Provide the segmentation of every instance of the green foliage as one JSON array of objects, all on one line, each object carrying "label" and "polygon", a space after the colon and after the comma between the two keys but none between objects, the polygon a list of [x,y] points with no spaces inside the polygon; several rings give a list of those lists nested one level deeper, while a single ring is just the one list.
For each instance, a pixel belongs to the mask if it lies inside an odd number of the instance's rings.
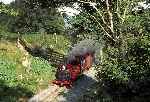
[{"label": "green foliage", "polygon": [[[139,97],[139,93],[144,95],[140,97],[144,97],[145,93],[149,96],[149,91],[148,93],[149,88],[147,85],[149,84],[150,72],[150,63],[149,58],[150,60],[150,54],[149,50],[150,48],[149,31],[145,29],[149,26],[149,20],[149,16],[148,12],[146,12],[141,15],[129,15],[125,24],[122,28],[121,30],[123,34],[121,35],[123,36],[122,43],[119,45],[114,47],[112,46],[105,46],[103,50],[104,54],[103,55],[103,60],[101,66],[97,69],[99,70],[97,75],[104,85],[104,89],[113,97],[114,97],[119,100],[122,100],[123,96],[127,94],[128,94],[127,99],[125,100],[129,100],[128,98],[134,99],[132,100],[134,101],[138,99],[134,96]],[[145,87],[144,88],[144,89],[141,88]],[[117,98],[119,97],[120,99]]]},{"label": "green foliage", "polygon": [[[27,0],[25,1],[21,0],[20,2],[18,1],[15,2],[11,5],[18,7],[19,10],[20,8],[20,15],[17,17],[16,18],[11,28],[10,28],[12,32],[29,33],[34,32],[55,33],[59,34],[64,32],[64,21],[61,16],[59,12],[57,12],[57,9],[50,6],[46,6],[45,2],[43,2],[39,0],[39,2],[37,1]],[[45,4],[44,6],[42,5]]]},{"label": "green foliage", "polygon": [[0,4],[0,8],[1,6],[0,10],[0,14],[7,14],[13,16],[18,16],[19,14],[19,12],[11,7],[2,3],[1,1]]},{"label": "green foliage", "polygon": [[[97,77],[99,80],[98,87],[96,91],[89,95],[90,96],[94,95],[89,99],[94,99],[91,101],[100,101],[105,102],[105,98],[107,102],[108,101],[117,102],[127,101],[131,100],[131,102],[135,102],[139,99],[141,98],[142,100],[141,102],[143,101],[145,95],[149,96],[150,95],[149,90],[150,89],[148,85],[149,85],[150,72],[149,67],[150,69],[150,60],[149,62],[150,56],[149,49],[150,49],[149,22],[150,22],[149,15],[149,10],[144,10],[144,8],[141,12],[135,11],[136,13],[131,12],[133,8],[137,5],[137,1],[132,0],[117,1],[110,1],[110,13],[111,15],[108,14],[108,11],[106,3],[107,0],[103,0],[105,1],[98,1],[97,5],[97,9],[98,8],[96,13],[90,12],[89,8],[88,3],[85,3],[85,10],[88,15],[97,22],[95,23],[97,24],[92,23],[91,26],[92,25],[98,30],[96,26],[104,33],[101,33],[102,37],[104,38],[105,44],[102,55],[102,62],[100,66],[97,66]],[[85,16],[84,17],[80,17],[76,20],[75,24],[80,24],[76,26],[78,27],[81,26],[85,24],[90,25],[88,20],[86,22],[85,18],[89,18],[84,15],[81,16]],[[111,23],[109,17],[111,17],[112,15],[112,25]],[[110,30],[109,26],[113,25],[113,26]],[[112,37],[107,36],[108,33]],[[90,29],[90,26],[86,27]],[[105,36],[105,33],[107,38],[106,40]],[[114,39],[114,41],[111,40]]]},{"label": "green foliage", "polygon": [[17,9],[13,8],[8,5],[6,5],[2,3],[0,3],[0,33],[4,33],[5,31],[9,31],[10,29],[8,28],[12,26],[10,25],[14,22],[15,16],[16,18],[19,14],[19,11]]},{"label": "green foliage", "polygon": [[13,86],[15,81],[16,81],[16,70],[14,70],[16,65],[15,63],[2,59],[0,59],[1,66],[0,67],[1,71],[0,69],[0,73],[1,77],[0,75],[0,80],[4,80],[8,82],[6,83],[9,83],[10,86]]},{"label": "green foliage", "polygon": [[31,71],[36,75],[33,76],[39,77],[37,76],[41,76],[41,78],[44,78],[42,79],[48,82],[48,80],[54,79],[54,74],[56,73],[52,73],[56,71],[55,70],[49,63],[49,62],[43,59],[39,58],[34,58],[33,56],[31,66],[32,67]]},{"label": "green foliage", "polygon": [[[93,93],[95,100],[110,101],[116,97],[120,98],[114,101],[121,101],[120,99],[122,96],[126,96],[130,98],[134,96],[133,98],[140,96],[150,95],[148,91],[150,90],[149,86],[150,70],[150,35],[149,37],[150,29],[150,15],[149,10],[145,10],[132,12],[132,10],[137,4],[138,1],[144,1],[142,0],[117,0],[107,2],[111,5],[108,6],[106,2],[108,0],[103,0],[99,1],[96,1],[96,9],[86,2],[87,3],[83,3],[79,2],[82,10],[84,11],[80,13],[81,14],[74,17],[70,20],[72,27],[69,31],[77,33],[73,37],[73,41],[81,40],[91,36],[93,36],[100,41],[102,37],[104,42],[105,40],[105,45],[103,49],[102,62],[100,66],[98,66],[97,73],[97,77],[99,80],[98,86],[96,89],[97,94]],[[48,1],[40,0],[17,0],[9,6],[2,4],[2,8],[0,8],[0,26],[0,36],[5,37],[15,37],[18,35],[8,32],[9,31],[24,33],[29,33],[21,36],[34,46],[39,45],[48,48],[52,48],[60,53],[67,54],[70,45],[70,41],[63,36],[54,34],[64,34],[64,23],[63,19],[60,14],[55,7],[62,5],[71,4],[75,0],[46,0]],[[30,56],[29,58],[31,61],[31,71],[26,73],[26,68],[22,66],[20,59],[24,56],[22,54],[15,46],[15,44],[0,42],[0,85],[6,87],[0,87],[0,93],[2,93],[6,90],[12,88],[10,92],[14,91],[18,94],[22,93],[26,96],[29,90],[30,91],[35,93],[38,90],[36,86],[45,88],[48,84],[48,80],[52,80],[54,77],[54,69],[48,62],[43,59]],[[2,101],[9,100],[17,100],[18,96],[16,97],[7,95],[9,97],[4,97]],[[16,87],[20,86],[27,89],[27,91],[18,92]],[[123,101],[129,100],[125,97]],[[18,13],[15,8],[19,9]],[[133,102],[137,102],[134,99]],[[3,83],[5,84],[1,85]],[[1,102],[1,96],[0,99]]]},{"label": "green foliage", "polygon": [[[141,37],[133,42],[133,40],[132,38],[132,42],[128,42],[128,49],[122,51],[117,48],[107,48],[107,50],[105,52],[105,58],[102,64],[102,70],[100,76],[101,77],[107,80],[115,79],[116,80],[139,80],[145,77],[149,77],[148,74],[150,72],[149,69],[150,68],[149,63],[150,54],[149,51],[150,46],[149,43],[150,43],[146,36],[143,37],[145,38]],[[128,40],[130,41],[130,39]]]},{"label": "green foliage", "polygon": [[[4,93],[5,94],[0,94],[0,99],[1,101],[10,100],[14,101],[12,100],[18,101],[19,98],[23,97],[30,97],[35,93],[39,90],[46,88],[48,86],[49,82],[55,78],[54,73],[55,75],[55,71],[54,67],[51,66],[48,61],[46,61],[43,59],[30,56],[29,59],[31,62],[31,69],[28,73],[26,67],[23,66],[21,62],[21,58],[24,56],[22,52],[16,47],[14,43],[7,42],[5,41],[1,41],[0,46],[0,85],[0,93]],[[16,92],[13,92],[14,91]],[[28,95],[29,93],[29,96]]]},{"label": "green foliage", "polygon": [[81,13],[81,14],[74,17],[70,20],[70,23],[74,28],[78,28],[79,32],[80,33],[85,31],[88,32],[95,32],[96,29],[94,29],[95,27],[96,26],[92,23],[94,23],[89,16],[84,13]]},{"label": "green foliage", "polygon": [[3,26],[3,28],[1,25],[0,30],[0,39],[3,40],[5,39],[6,41],[6,39],[9,40],[13,41],[17,39],[18,35],[19,34],[8,32],[10,31],[6,31],[9,30]]},{"label": "green foliage", "polygon": [[103,32],[102,31],[100,27],[99,29],[99,26],[95,20],[90,16],[90,14],[82,12],[82,13],[79,14],[81,15],[77,15],[73,17],[68,21],[71,26],[71,27],[67,30],[71,32],[71,36],[72,36],[74,40],[80,40],[80,41],[85,39],[85,38],[97,40],[101,41],[103,36],[102,37]]},{"label": "green foliage", "polygon": [[52,48],[56,51],[58,51],[58,52],[63,54],[67,54],[68,51],[70,47],[70,39],[69,41],[68,37],[61,35],[43,34],[27,34],[23,35],[23,38],[26,40],[28,40],[26,41],[34,46],[38,45],[39,46],[47,48]]}]

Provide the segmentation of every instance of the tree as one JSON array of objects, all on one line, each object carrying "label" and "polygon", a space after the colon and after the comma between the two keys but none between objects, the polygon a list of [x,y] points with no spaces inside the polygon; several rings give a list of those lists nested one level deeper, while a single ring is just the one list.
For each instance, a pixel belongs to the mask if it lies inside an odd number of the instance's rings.
[{"label": "tree", "polygon": [[42,32],[53,33],[57,33],[59,34],[64,32],[64,22],[62,17],[59,12],[58,12],[56,8],[52,7],[41,0],[33,1],[35,0],[16,0],[15,2],[11,4],[13,7],[15,6],[19,8],[20,10],[20,14],[16,19],[15,24],[14,22],[15,28],[13,25],[12,30],[14,32],[18,32],[22,33],[29,32]]},{"label": "tree", "polygon": [[14,8],[9,5],[3,4],[5,3],[0,2],[0,33],[3,35],[7,35],[5,34],[6,32],[6,31],[10,30],[8,29],[11,25],[13,22],[15,18],[15,17],[19,15],[18,9],[16,9]]},{"label": "tree", "polygon": [[[116,0],[114,1],[103,0],[99,1],[90,2],[84,1],[78,1],[86,12],[82,17],[86,17],[87,20],[82,19],[80,18],[76,20],[78,21],[79,19],[79,23],[75,23],[79,27],[83,25],[83,23],[85,23],[89,25],[87,22],[94,20],[98,26],[103,33],[102,33],[105,43],[105,45],[103,49],[103,60],[100,66],[98,66],[97,72],[98,72],[97,76],[100,80],[99,89],[97,87],[97,96],[95,96],[95,99],[97,98],[102,101],[105,96],[101,99],[99,98],[103,93],[101,89],[106,89],[107,94],[111,95],[113,98],[117,98],[116,102],[117,100],[121,101],[121,98],[125,99],[127,97],[123,98],[122,96],[127,95],[134,101],[138,100],[134,97],[139,97],[138,94],[143,93],[143,98],[145,94],[150,95],[149,91],[148,93],[149,88],[147,85],[150,83],[148,79],[149,79],[150,67],[149,61],[150,57],[149,50],[150,46],[149,45],[150,41],[148,40],[149,36],[149,21],[150,23],[149,14],[149,9],[142,9],[142,12],[137,10],[133,12],[133,8],[136,8],[139,1],[137,0]],[[88,8],[93,7],[90,9]],[[84,16],[86,15],[89,17]],[[94,25],[93,22],[92,25]],[[89,19],[92,18],[91,20]],[[89,26],[88,29],[90,28]]]}]

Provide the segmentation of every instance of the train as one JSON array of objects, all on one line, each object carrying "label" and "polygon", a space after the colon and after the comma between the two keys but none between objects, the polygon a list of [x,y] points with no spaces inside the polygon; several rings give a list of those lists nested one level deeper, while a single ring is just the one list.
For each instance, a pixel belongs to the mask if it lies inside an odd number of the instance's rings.
[{"label": "train", "polygon": [[64,64],[60,64],[58,68],[57,69],[55,76],[56,78],[52,83],[57,85],[61,87],[71,88],[72,87],[74,82],[79,78],[79,76],[83,75],[84,72],[89,70],[91,67],[93,63],[95,58],[95,54],[97,49],[96,50],[95,42],[94,42],[91,40],[86,40],[82,41],[73,48],[70,52]]}]

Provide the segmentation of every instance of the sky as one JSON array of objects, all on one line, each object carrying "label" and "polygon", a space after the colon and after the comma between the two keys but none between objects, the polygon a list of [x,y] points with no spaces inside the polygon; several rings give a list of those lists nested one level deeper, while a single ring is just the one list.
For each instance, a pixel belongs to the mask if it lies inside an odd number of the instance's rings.
[{"label": "sky", "polygon": [[13,1],[15,0],[0,0],[2,2],[6,4],[8,4]]},{"label": "sky", "polygon": [[80,6],[76,3],[74,3],[73,6],[73,8],[69,7],[64,6],[66,7],[62,7],[58,8],[58,11],[63,13],[64,11],[67,15],[72,16],[79,14],[80,12],[81,11],[77,10],[79,7]]}]

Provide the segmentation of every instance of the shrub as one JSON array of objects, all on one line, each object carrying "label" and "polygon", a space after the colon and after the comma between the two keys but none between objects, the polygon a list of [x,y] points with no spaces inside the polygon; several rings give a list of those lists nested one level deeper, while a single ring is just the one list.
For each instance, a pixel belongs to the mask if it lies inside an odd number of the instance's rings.
[{"label": "shrub", "polygon": [[119,47],[117,48],[113,47],[109,47],[106,49],[104,49],[104,59],[101,66],[99,66],[98,70],[99,70],[97,75],[98,79],[101,79],[107,92],[113,96],[117,97],[124,96],[128,97],[135,96],[141,96],[150,95],[149,91],[149,87],[148,85],[150,82],[149,77],[150,79],[150,60],[149,62],[150,56],[150,45],[149,36],[146,34],[143,35],[145,36],[136,37],[136,39],[134,38],[130,38],[125,41],[127,41],[127,45],[126,49],[123,47]]}]

